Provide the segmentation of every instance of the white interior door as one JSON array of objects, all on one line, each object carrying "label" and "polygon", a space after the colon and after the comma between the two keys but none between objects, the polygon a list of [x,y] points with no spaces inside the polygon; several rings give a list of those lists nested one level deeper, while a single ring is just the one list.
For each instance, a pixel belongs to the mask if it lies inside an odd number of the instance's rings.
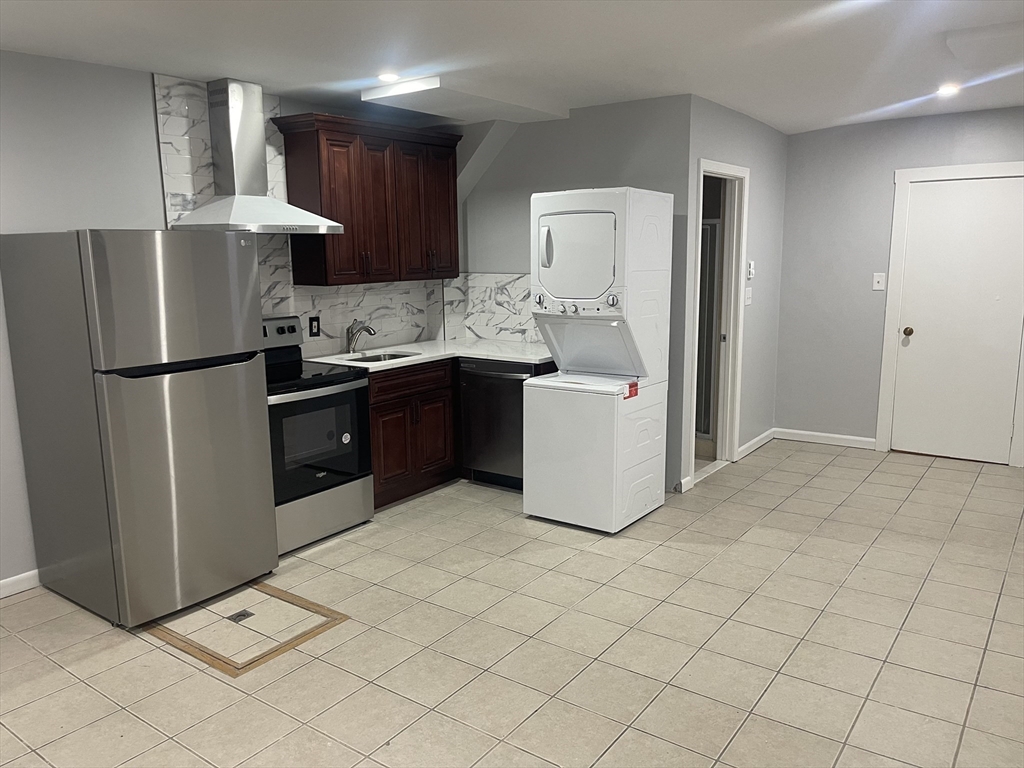
[{"label": "white interior door", "polygon": [[1002,463],[1008,463],[1020,358],[1024,297],[1024,178],[1004,177],[915,182],[910,184],[906,239],[892,423],[891,447],[899,450]]}]

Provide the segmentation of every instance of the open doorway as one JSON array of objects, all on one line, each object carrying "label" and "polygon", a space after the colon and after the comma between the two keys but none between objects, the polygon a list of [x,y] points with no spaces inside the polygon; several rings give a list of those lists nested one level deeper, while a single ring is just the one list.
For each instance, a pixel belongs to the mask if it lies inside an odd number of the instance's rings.
[{"label": "open doorway", "polygon": [[702,159],[692,234],[693,272],[688,278],[688,295],[692,301],[688,338],[692,352],[690,371],[683,374],[688,384],[692,418],[689,451],[682,468],[683,486],[688,486],[729,463],[739,459],[739,391],[745,279],[746,274],[745,245],[749,169]]}]

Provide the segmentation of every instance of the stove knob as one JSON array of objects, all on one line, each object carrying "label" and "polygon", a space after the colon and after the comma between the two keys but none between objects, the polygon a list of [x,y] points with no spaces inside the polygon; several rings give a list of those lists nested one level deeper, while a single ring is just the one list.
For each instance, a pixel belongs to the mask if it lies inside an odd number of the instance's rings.
[{"label": "stove knob", "polygon": [[537,294],[535,297],[535,302],[539,307],[543,307],[544,303],[544,298],[543,294]]},{"label": "stove knob", "polygon": [[614,307],[618,305],[618,297],[613,294],[607,297],[607,303],[609,307]]},{"label": "stove knob", "polygon": [[579,312],[579,307],[575,304],[574,304],[570,306],[570,312],[574,314],[578,314]]},{"label": "stove knob", "polygon": [[283,326],[278,326],[276,329],[276,333],[280,335],[284,335],[286,332],[286,328]]},{"label": "stove knob", "polygon": [[563,304],[562,303],[559,307],[559,311],[562,315],[567,313],[567,309],[565,305]]}]

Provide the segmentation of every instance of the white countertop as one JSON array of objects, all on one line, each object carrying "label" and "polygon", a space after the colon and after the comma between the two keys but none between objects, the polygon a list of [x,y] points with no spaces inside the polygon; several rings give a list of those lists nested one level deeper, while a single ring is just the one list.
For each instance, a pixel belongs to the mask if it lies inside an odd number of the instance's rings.
[{"label": "white countertop", "polygon": [[[465,338],[453,340],[437,340],[363,350],[350,354],[342,354],[313,358],[313,362],[341,364],[363,367],[369,371],[374,372],[458,357],[536,364],[551,361],[552,355],[545,344],[490,340],[474,338]],[[371,355],[396,352],[415,353],[411,356],[392,360],[376,362],[364,362],[354,359],[362,355]]]}]

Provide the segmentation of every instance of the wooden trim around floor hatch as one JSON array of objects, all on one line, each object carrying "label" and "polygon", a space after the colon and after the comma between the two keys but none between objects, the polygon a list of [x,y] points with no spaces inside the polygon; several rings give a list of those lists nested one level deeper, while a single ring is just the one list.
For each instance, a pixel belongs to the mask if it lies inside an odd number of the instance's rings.
[{"label": "wooden trim around floor hatch", "polygon": [[324,617],[324,622],[269,650],[242,664],[212,650],[156,622],[146,627],[146,631],[170,645],[196,658],[232,678],[236,678],[266,663],[309,640],[348,620],[348,616],[339,612],[263,582],[253,582],[249,586],[270,596]]}]

